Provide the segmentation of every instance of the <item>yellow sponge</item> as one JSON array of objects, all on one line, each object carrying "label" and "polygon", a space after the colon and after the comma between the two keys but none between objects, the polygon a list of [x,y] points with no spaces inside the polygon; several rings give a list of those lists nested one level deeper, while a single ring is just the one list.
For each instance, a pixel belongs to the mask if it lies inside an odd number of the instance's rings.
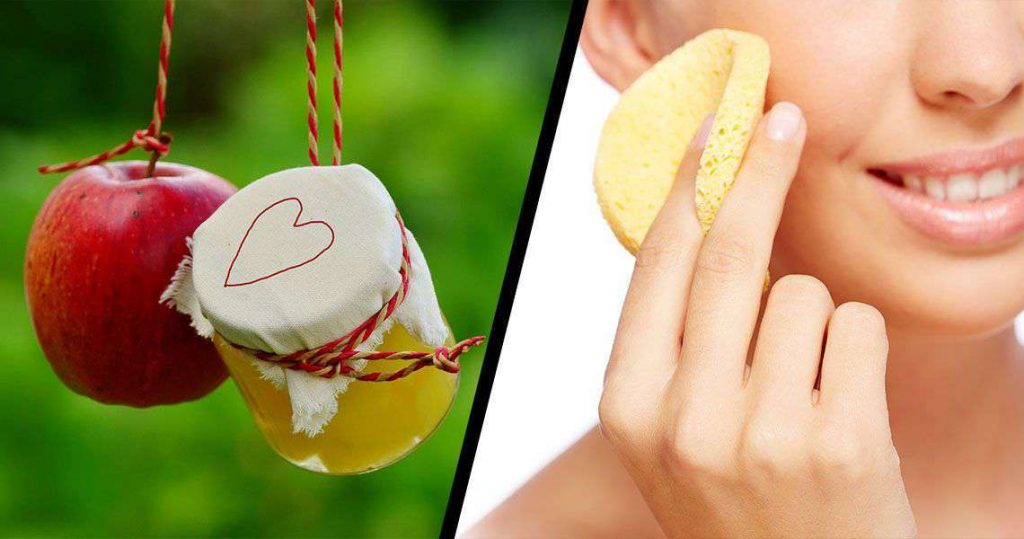
[{"label": "yellow sponge", "polygon": [[643,74],[625,91],[604,125],[595,164],[595,188],[604,215],[620,242],[631,252],[635,253],[668,194],[688,145],[708,113],[716,113],[702,157],[696,181],[696,205],[698,217],[705,232],[709,229],[719,207],[732,184],[756,123],[763,112],[769,65],[769,50],[766,42],[757,35],[717,28],[700,35],[665,57]]}]

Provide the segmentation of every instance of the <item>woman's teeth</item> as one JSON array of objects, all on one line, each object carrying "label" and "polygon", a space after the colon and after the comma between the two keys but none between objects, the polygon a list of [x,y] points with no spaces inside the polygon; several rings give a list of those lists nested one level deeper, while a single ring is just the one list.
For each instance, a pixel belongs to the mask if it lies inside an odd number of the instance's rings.
[{"label": "woman's teeth", "polygon": [[925,177],[907,174],[902,177],[903,184],[908,188],[915,191],[921,192],[934,199],[961,202],[984,200],[1000,196],[1018,187],[1024,174],[1024,163],[1001,169],[991,169],[980,174],[968,173],[959,173],[950,175],[946,177]]}]

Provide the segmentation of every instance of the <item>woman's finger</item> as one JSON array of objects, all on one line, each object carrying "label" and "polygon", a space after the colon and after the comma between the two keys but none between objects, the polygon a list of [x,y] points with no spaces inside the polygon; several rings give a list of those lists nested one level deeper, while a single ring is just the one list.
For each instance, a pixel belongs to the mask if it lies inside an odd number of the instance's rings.
[{"label": "woman's finger", "polygon": [[737,390],[741,385],[747,354],[758,313],[775,232],[778,226],[787,192],[797,168],[806,132],[806,126],[800,109],[792,103],[782,102],[775,105],[770,112],[758,125],[736,179],[700,249],[689,297],[680,364],[675,380],[680,389],[694,386],[706,392]]},{"label": "woman's finger", "polygon": [[813,277],[802,275],[787,275],[773,285],[758,332],[756,347],[747,386],[758,401],[783,413],[812,405],[812,391],[818,374],[827,323],[835,308],[829,292],[823,283]]},{"label": "woman's finger", "polygon": [[845,303],[836,309],[829,322],[821,373],[819,405],[833,409],[842,414],[852,414],[868,409],[873,404],[885,409],[885,378],[888,350],[888,343],[884,319],[877,309],[869,305],[858,303]]},{"label": "woman's finger", "polygon": [[606,374],[606,383],[616,378],[628,379],[632,391],[637,391],[645,379],[665,382],[674,368],[679,349],[685,305],[695,258],[702,236],[694,205],[694,181],[701,153],[711,126],[712,117],[708,116],[687,150],[672,188],[636,255],[635,267],[622,311],[615,345]]}]

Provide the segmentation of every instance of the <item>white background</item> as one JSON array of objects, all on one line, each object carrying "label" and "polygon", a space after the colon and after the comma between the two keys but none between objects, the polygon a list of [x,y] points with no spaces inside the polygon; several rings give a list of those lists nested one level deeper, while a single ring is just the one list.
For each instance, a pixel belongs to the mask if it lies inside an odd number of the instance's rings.
[{"label": "white background", "polygon": [[632,257],[620,246],[601,216],[592,185],[592,169],[598,137],[605,118],[617,99],[617,93],[594,74],[581,51],[577,50],[514,302],[459,525],[459,534],[469,529],[548,462],[595,425],[602,378],[622,302],[632,268]]},{"label": "white background", "polygon": [[[617,242],[601,216],[592,185],[592,168],[600,129],[618,94],[595,75],[581,51],[577,50],[526,255],[459,524],[458,534],[468,530],[540,469],[596,424],[602,377],[632,266],[632,258]],[[1017,317],[1018,336],[1024,337],[1024,317]]]}]

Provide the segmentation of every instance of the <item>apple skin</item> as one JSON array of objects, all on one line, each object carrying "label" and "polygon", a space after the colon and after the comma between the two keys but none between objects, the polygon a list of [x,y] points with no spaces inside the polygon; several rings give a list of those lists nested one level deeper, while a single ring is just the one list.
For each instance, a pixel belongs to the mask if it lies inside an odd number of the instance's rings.
[{"label": "apple skin", "polygon": [[228,375],[211,341],[197,335],[188,318],[158,301],[187,251],[186,238],[237,189],[219,177],[190,166],[159,162],[153,177],[146,177],[146,161],[125,161],[87,167],[72,173],[52,191],[38,214],[29,235],[25,263],[25,284],[27,301],[39,343],[56,374],[71,390],[103,403],[145,407],[199,399],[219,386]]}]

